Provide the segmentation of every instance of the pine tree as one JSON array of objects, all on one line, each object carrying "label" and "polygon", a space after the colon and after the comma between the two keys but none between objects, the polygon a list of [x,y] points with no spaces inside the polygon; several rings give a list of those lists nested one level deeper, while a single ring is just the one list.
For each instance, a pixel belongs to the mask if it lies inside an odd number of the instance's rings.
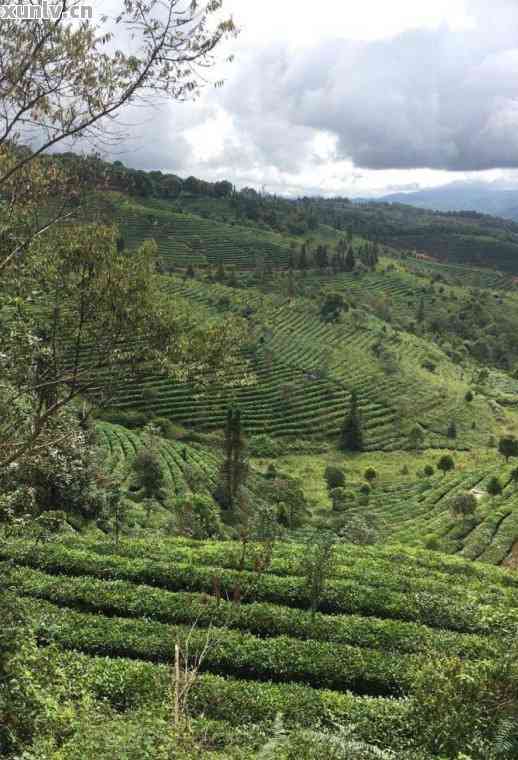
[{"label": "pine tree", "polygon": [[220,261],[217,268],[215,277],[216,281],[221,283],[225,281],[226,277],[226,274],[223,262],[220,259]]},{"label": "pine tree", "polygon": [[248,474],[248,465],[246,457],[246,442],[242,431],[241,414],[239,410],[234,408],[228,408],[225,432],[225,441],[224,445],[225,457],[220,472],[220,484],[215,494],[215,498],[224,508],[232,510],[239,496]]},{"label": "pine tree", "polygon": [[306,245],[307,244],[303,244],[301,248],[299,259],[299,269],[302,270],[306,270],[308,266],[307,250]]},{"label": "pine tree", "polygon": [[345,260],[345,271],[350,272],[354,271],[356,263],[354,252],[352,247],[350,247],[346,255]]},{"label": "pine tree", "polygon": [[418,310],[417,317],[417,322],[421,324],[424,320],[425,314],[424,298],[421,298]]},{"label": "pine tree", "polygon": [[345,417],[341,433],[341,448],[345,451],[363,451],[363,435],[361,419],[358,407],[357,393],[354,390],[351,395],[349,410]]},{"label": "pine tree", "polygon": [[447,434],[448,438],[452,439],[456,439],[457,437],[457,429],[455,421],[452,421],[449,426],[448,429]]},{"label": "pine tree", "polygon": [[246,442],[243,434],[241,420],[241,412],[237,408],[234,412],[232,435],[232,458],[231,462],[232,470],[232,504],[239,494],[248,474],[248,465],[246,455]]}]

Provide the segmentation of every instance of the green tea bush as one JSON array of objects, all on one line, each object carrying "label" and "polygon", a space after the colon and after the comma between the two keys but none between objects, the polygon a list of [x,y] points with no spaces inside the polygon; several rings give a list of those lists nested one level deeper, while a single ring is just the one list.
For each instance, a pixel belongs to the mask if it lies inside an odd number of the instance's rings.
[{"label": "green tea bush", "polygon": [[[214,626],[208,634],[210,643],[201,668],[221,674],[258,678],[262,680],[296,681],[322,688],[341,689],[352,688],[356,693],[380,696],[401,694],[410,681],[418,660],[410,655],[393,655],[379,651],[310,640],[305,641],[284,637],[273,637],[265,640],[249,634]],[[207,631],[185,627],[171,627],[157,622],[119,618],[107,618],[97,615],[61,609],[47,603],[38,602],[35,610],[41,614],[40,636],[45,636],[48,631],[53,641],[67,648],[79,649],[90,654],[137,658],[158,662],[171,661],[175,641],[189,641],[190,652],[202,651],[207,641]]]}]

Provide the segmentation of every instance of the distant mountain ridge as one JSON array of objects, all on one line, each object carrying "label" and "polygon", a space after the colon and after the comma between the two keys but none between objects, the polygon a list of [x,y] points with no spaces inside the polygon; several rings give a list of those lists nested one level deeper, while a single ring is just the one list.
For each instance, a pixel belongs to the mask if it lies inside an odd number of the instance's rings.
[{"label": "distant mountain ridge", "polygon": [[381,202],[408,204],[420,208],[445,212],[458,211],[475,211],[518,221],[518,188],[514,189],[504,188],[481,182],[464,182],[460,181],[438,187],[409,192],[401,192],[387,195],[377,199]]}]

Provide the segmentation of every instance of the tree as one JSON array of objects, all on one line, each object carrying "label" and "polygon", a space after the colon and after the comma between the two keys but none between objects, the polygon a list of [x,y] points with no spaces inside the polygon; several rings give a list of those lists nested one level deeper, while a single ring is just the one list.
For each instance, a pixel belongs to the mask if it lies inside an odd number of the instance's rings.
[{"label": "tree", "polygon": [[269,481],[261,495],[266,503],[276,506],[276,519],[278,524],[289,529],[296,529],[303,526],[309,515],[309,508],[302,488],[298,480],[285,476],[280,475],[274,480]]},{"label": "tree", "polygon": [[465,517],[475,513],[477,505],[477,500],[473,493],[469,492],[459,493],[452,501],[450,507],[452,514],[456,517]]},{"label": "tree", "polygon": [[338,321],[342,312],[347,311],[348,307],[342,295],[338,293],[328,293],[321,307],[320,314],[322,320],[326,322],[334,322]]},{"label": "tree", "polygon": [[[200,8],[197,3],[170,0],[160,3],[132,0],[122,3],[118,20],[100,18],[99,25],[73,22],[73,11],[80,11],[80,0],[63,0],[55,20],[34,19],[27,23],[3,18],[0,27],[0,197],[0,347],[0,480],[11,476],[11,471],[48,467],[54,450],[72,445],[81,428],[68,412],[80,398],[96,405],[111,397],[115,369],[132,377],[140,366],[187,374],[205,354],[208,368],[224,347],[216,345],[223,334],[217,327],[214,343],[185,304],[170,306],[158,283],[155,245],[147,244],[130,256],[123,255],[116,228],[87,223],[93,217],[83,203],[91,188],[104,187],[102,164],[96,157],[66,159],[53,153],[62,141],[84,140],[82,144],[105,144],[115,134],[109,130],[122,106],[154,93],[182,100],[196,93],[207,77],[200,70],[212,65],[215,48],[234,28],[232,21],[215,21],[221,3],[213,1]],[[0,519],[11,520],[18,503],[8,498],[1,482]],[[132,41],[125,53],[110,32],[121,28]],[[134,185],[144,192],[151,190],[150,178],[137,173]],[[38,709],[33,710],[24,727],[24,735],[31,737],[30,721],[38,721]],[[15,701],[8,708],[13,717],[19,710]],[[33,689],[42,706],[46,696]],[[3,674],[0,701],[4,705]],[[230,342],[223,353],[232,354]],[[197,366],[197,376],[203,376],[204,370]],[[3,592],[0,607],[5,609]]]},{"label": "tree", "polygon": [[223,260],[220,260],[217,267],[215,277],[216,281],[220,283],[224,283],[226,280],[226,273],[225,268],[223,262]]},{"label": "tree", "polygon": [[164,475],[158,455],[153,449],[145,448],[141,448],[138,452],[133,463],[132,468],[135,474],[139,487],[143,489],[143,495],[146,500],[161,500],[163,496]]},{"label": "tree", "polygon": [[[160,6],[140,0],[124,3],[115,29],[130,28],[133,42],[130,53],[119,50],[108,32],[111,21],[102,17],[98,26],[70,22],[80,0],[65,0],[55,21],[33,20],[28,24],[6,19],[0,26],[0,82],[10,82],[3,93],[0,114],[0,178],[2,243],[0,257],[0,272],[5,275],[0,292],[0,309],[10,311],[9,320],[2,319],[1,349],[8,358],[5,366],[0,367],[2,392],[0,417],[5,423],[0,430],[0,467],[49,448],[66,430],[56,422],[62,408],[83,393],[86,375],[84,358],[104,357],[108,365],[116,352],[130,372],[137,363],[124,340],[125,317],[129,336],[137,309],[148,299],[140,329],[153,340],[153,326],[145,323],[146,312],[153,304],[144,277],[156,270],[156,257],[148,244],[145,256],[124,257],[117,233],[110,228],[85,224],[88,215],[81,206],[91,187],[103,186],[105,175],[102,161],[95,155],[83,158],[68,154],[46,154],[65,140],[84,138],[95,144],[96,138],[106,142],[118,111],[126,104],[157,91],[179,101],[196,92],[205,80],[198,69],[213,64],[212,54],[221,40],[233,31],[232,21],[208,24],[221,3],[211,3],[202,9],[181,0],[168,0]],[[101,346],[91,339],[93,325],[107,329]],[[34,401],[44,412],[27,415],[22,412]],[[65,365],[54,356],[60,348],[69,351]],[[35,302],[35,308],[17,309],[16,303]],[[129,175],[121,164],[116,170],[121,177]],[[155,320],[164,302],[152,310]],[[67,324],[69,300],[74,304]],[[62,329],[73,324],[72,334]],[[142,345],[136,333],[134,345]],[[73,301],[71,287],[79,300]]]},{"label": "tree", "polygon": [[411,430],[409,434],[409,443],[412,448],[417,451],[423,447],[425,439],[424,432],[422,428],[418,425],[415,425]]},{"label": "tree", "polygon": [[466,402],[470,403],[473,402],[474,398],[474,395],[472,391],[468,391],[466,394],[465,398]]},{"label": "tree", "polygon": [[332,499],[333,511],[337,512],[341,512],[345,510],[347,505],[348,498],[347,497],[347,492],[344,487],[337,487],[329,491],[330,498]]},{"label": "tree", "polygon": [[[219,325],[205,323],[196,316],[187,302],[178,301],[172,304],[155,272],[156,246],[150,242],[128,257],[117,252],[115,229],[91,225],[69,225],[60,230],[54,229],[34,242],[23,261],[18,263],[8,288],[0,290],[0,298],[11,319],[0,321],[0,341],[5,359],[0,368],[2,383],[0,387],[0,468],[48,448],[67,433],[58,422],[65,408],[81,397],[91,408],[108,405],[114,392],[114,377],[123,367],[126,377],[137,377],[143,365],[174,375],[204,377],[197,360],[205,364],[205,369],[217,369],[222,357],[229,357],[239,320],[229,319]],[[238,330],[243,338],[245,331],[242,323]]]},{"label": "tree", "polygon": [[305,271],[308,267],[308,259],[307,248],[306,243],[302,244],[299,256],[298,267],[300,270]]},{"label": "tree", "polygon": [[210,497],[200,494],[187,494],[176,498],[173,503],[174,518],[172,527],[177,534],[197,540],[212,538],[221,538],[224,532],[219,510],[214,502]]},{"label": "tree", "polygon": [[487,486],[487,491],[491,496],[495,497],[502,494],[503,488],[499,480],[495,475],[490,480]]},{"label": "tree", "polygon": [[318,611],[328,578],[332,575],[335,565],[335,550],[336,538],[332,533],[324,532],[317,535],[310,540],[305,548],[300,571],[304,579],[304,587],[309,603],[310,610],[313,616]]},{"label": "tree", "polygon": [[445,476],[448,471],[449,472],[455,469],[455,464],[454,460],[451,455],[443,455],[439,460],[437,464],[437,468],[442,471]]},{"label": "tree", "polygon": [[[72,23],[73,13],[80,11],[80,0],[63,0],[58,17],[54,20],[34,19],[28,24],[4,18],[0,31],[0,82],[10,82],[2,94],[2,107],[0,111],[0,147],[3,161],[0,170],[0,189],[4,198],[13,182],[20,178],[34,160],[63,141],[81,137],[95,140],[125,104],[135,102],[148,93],[162,93],[179,100],[197,93],[203,81],[199,70],[213,63],[213,52],[224,38],[236,31],[232,21],[227,19],[211,25],[211,18],[220,8],[220,3],[209,3],[201,10],[196,4],[174,0],[166,0],[159,13],[155,5],[139,0],[123,4],[115,29],[131,30],[133,43],[127,53],[114,44],[111,19],[105,17],[95,28],[90,22]],[[1,252],[0,271],[25,252],[33,237],[7,235],[11,244]],[[31,145],[22,150],[12,150],[20,133]],[[38,232],[48,227],[48,220],[39,225]]]},{"label": "tree", "polygon": [[345,417],[341,433],[341,439],[340,444],[343,451],[363,451],[363,436],[361,419],[358,406],[358,401],[356,391],[352,391],[351,395],[349,409]]},{"label": "tree", "polygon": [[315,262],[319,269],[323,269],[327,268],[329,264],[328,253],[327,247],[323,245],[318,245],[315,255]]},{"label": "tree", "polygon": [[424,321],[425,315],[425,309],[424,300],[425,299],[421,298],[417,314],[416,319],[418,323],[422,323]]},{"label": "tree", "polygon": [[361,515],[355,514],[347,515],[339,532],[340,540],[345,543],[349,543],[357,545],[374,545],[378,539],[378,528],[375,516],[367,513]]},{"label": "tree", "polygon": [[224,445],[225,457],[221,469],[221,480],[214,497],[224,508],[232,510],[239,498],[248,474],[247,449],[246,441],[243,434],[240,409],[230,407],[227,412],[227,417],[225,431],[225,441]]},{"label": "tree", "polygon": [[336,488],[344,487],[346,480],[344,471],[340,468],[333,466],[327,466],[325,472],[324,477],[327,484],[328,492]]},{"label": "tree", "polygon": [[499,451],[501,455],[505,457],[507,463],[510,458],[514,458],[518,457],[518,439],[513,435],[507,435],[500,438],[498,446]]},{"label": "tree", "polygon": [[353,247],[352,249],[352,245],[348,250],[345,258],[344,267],[346,272],[353,272],[356,266],[356,262]]},{"label": "tree", "polygon": [[372,485],[377,479],[378,476],[376,471],[374,468],[370,467],[365,472],[364,476],[367,482]]},{"label": "tree", "polygon": [[424,475],[427,477],[432,477],[435,471],[433,466],[431,465],[426,465],[424,469]]}]

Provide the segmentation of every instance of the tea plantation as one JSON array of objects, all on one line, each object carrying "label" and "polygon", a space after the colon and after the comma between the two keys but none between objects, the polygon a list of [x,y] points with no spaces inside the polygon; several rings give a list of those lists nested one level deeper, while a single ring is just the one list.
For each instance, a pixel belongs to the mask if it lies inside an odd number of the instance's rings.
[{"label": "tea plantation", "polygon": [[[421,670],[438,658],[461,658],[468,670],[503,656],[506,631],[518,622],[518,580],[503,571],[436,554],[396,547],[339,547],[335,567],[315,613],[308,611],[310,598],[299,570],[303,547],[288,542],[276,545],[269,570],[259,576],[250,557],[241,571],[240,545],[230,542],[195,542],[183,540],[125,541],[115,548],[112,542],[74,539],[39,547],[19,540],[1,549],[2,559],[11,561],[11,578],[34,614],[41,644],[51,644],[63,652],[62,666],[67,678],[81,680],[95,697],[123,714],[142,708],[159,713],[166,703],[175,642],[189,640],[192,651],[202,648],[208,635],[211,642],[188,700],[190,715],[208,722],[213,741],[220,749],[238,739],[252,748],[281,712],[286,728],[317,727],[331,720],[354,724],[356,739],[386,747],[403,746],[411,730],[412,694]],[[238,585],[242,596],[239,606],[230,601]],[[218,581],[219,597],[213,597],[215,577]],[[255,730],[238,732],[252,723]]]}]

